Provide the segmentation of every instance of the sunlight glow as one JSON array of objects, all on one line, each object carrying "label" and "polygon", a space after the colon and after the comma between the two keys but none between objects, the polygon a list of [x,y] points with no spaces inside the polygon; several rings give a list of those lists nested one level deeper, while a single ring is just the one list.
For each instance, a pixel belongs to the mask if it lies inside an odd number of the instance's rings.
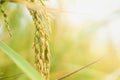
[{"label": "sunlight glow", "polygon": [[[104,51],[105,48],[108,43],[109,39],[111,39],[113,44],[116,49],[117,53],[120,53],[120,49],[119,51],[120,45],[120,36],[119,38],[120,32],[120,23],[119,14],[115,11],[119,11],[120,4],[120,0],[88,0],[64,0],[58,1],[54,0],[50,0],[48,3],[50,2],[51,3],[47,5],[51,7],[52,8],[56,8],[54,9],[63,10],[67,12],[60,12],[59,15],[60,13],[59,22],[60,20],[62,24],[67,24],[67,26],[72,28],[79,32],[81,30],[82,26],[83,28],[87,26],[88,28],[85,29],[89,29],[90,25],[89,27],[90,22],[94,22],[95,23],[101,21],[107,20],[109,22],[104,24],[108,24],[104,26],[99,24],[98,25],[98,26],[103,27],[98,30],[97,30],[96,34],[93,39],[91,50],[93,51],[96,50],[96,52],[95,53],[100,51]],[[98,46],[99,44],[99,51],[98,48],[95,46]],[[78,34],[76,31],[76,35]],[[96,26],[97,28],[97,24]]]},{"label": "sunlight glow", "polygon": [[[68,5],[65,6],[66,10],[70,11],[69,10],[74,12],[78,14],[76,15],[77,14],[72,15],[68,15],[68,19],[72,24],[73,22],[73,26],[75,24],[79,24],[83,22],[84,21],[98,20],[103,19],[107,17],[112,14],[112,13],[118,9],[120,2],[120,1],[116,0],[112,1],[114,0],[75,0],[76,2],[74,4]],[[65,4],[71,4],[68,2],[66,2],[66,0],[62,1],[67,3]]]}]

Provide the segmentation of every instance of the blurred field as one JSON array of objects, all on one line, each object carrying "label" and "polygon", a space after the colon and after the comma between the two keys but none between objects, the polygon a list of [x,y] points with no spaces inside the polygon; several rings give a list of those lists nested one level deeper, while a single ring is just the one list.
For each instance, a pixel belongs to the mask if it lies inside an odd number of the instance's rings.
[{"label": "blurred field", "polygon": [[[46,4],[51,8],[55,8],[59,10],[60,11],[49,11],[49,15],[51,19],[52,26],[51,29],[52,31],[50,35],[50,39],[51,59],[51,70],[50,72],[51,76],[51,80],[54,80],[64,75],[65,74],[70,72],[97,59],[101,57],[103,57],[103,59],[97,63],[65,79],[66,80],[120,80],[120,42],[120,9],[119,10],[120,1],[118,0],[100,0],[102,1],[96,0],[60,0],[62,1],[56,0],[49,0],[51,1],[46,1]],[[13,35],[10,39],[8,33],[5,27],[3,29],[3,18],[0,12],[0,40],[4,41],[7,44],[13,49],[17,52],[25,59],[30,62],[31,65],[34,66],[34,52],[33,48],[34,26],[31,17],[27,10],[25,6],[16,4],[14,3],[8,3],[4,5],[9,17],[9,24]],[[13,63],[9,57],[5,55],[1,50],[0,52],[0,76],[6,76],[14,74],[21,73],[22,71]],[[29,79],[25,74],[21,74],[14,77],[12,77],[4,79],[5,80],[29,80]]]}]

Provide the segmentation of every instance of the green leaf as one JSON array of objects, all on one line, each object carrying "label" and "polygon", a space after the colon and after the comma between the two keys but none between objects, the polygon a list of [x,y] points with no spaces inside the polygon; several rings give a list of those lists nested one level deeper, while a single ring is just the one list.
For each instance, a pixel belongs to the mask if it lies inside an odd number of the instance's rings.
[{"label": "green leaf", "polygon": [[17,54],[19,53],[17,53],[9,47],[4,43],[1,41],[0,42],[0,48],[4,53],[5,51],[5,55],[6,53],[17,65],[31,80],[42,80],[42,79],[38,72],[26,61],[21,57]]}]

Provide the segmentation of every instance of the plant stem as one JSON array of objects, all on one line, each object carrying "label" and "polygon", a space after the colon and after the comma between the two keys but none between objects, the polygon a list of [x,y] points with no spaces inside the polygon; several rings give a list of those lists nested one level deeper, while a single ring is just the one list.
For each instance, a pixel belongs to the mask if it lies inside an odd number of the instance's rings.
[{"label": "plant stem", "polygon": [[92,62],[81,67],[65,75],[57,79],[58,80],[62,80],[68,77],[69,77],[74,74],[90,66],[96,63],[102,59],[103,58],[100,58]]}]

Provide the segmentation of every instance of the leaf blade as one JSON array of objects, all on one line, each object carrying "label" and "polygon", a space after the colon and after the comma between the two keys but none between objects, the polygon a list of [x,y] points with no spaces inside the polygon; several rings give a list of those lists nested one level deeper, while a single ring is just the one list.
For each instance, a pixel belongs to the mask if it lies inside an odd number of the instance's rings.
[{"label": "leaf blade", "polygon": [[35,68],[31,67],[31,66],[28,62],[23,59],[22,60],[22,56],[21,58],[17,53],[4,43],[1,41],[0,42],[0,48],[4,53],[5,51],[5,54],[9,56],[14,62],[15,64],[16,62],[16,64],[28,77],[32,80],[42,80],[42,79],[38,72],[33,69]]}]

